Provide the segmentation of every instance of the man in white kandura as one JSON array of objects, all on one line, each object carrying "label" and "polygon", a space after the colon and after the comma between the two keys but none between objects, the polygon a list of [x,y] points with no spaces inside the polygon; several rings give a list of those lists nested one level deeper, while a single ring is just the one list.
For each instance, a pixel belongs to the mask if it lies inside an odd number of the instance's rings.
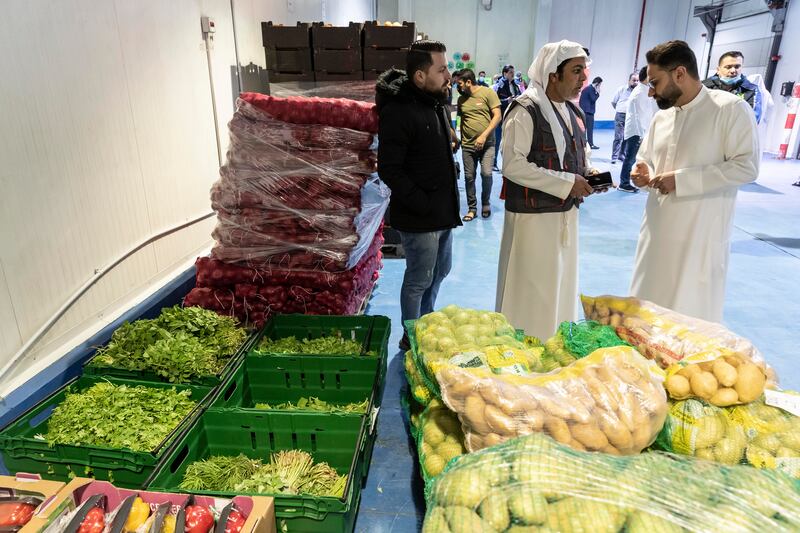
[{"label": "man in white kandura", "polygon": [[747,103],[733,94],[706,89],[700,82],[694,53],[684,41],[668,41],[647,52],[650,95],[654,96],[661,111],[656,113],[639,151],[633,176],[635,185],[649,188],[649,195],[641,228],[630,294],[691,316],[717,322],[722,320],[725,287],[732,223],[738,187],[755,180],[759,170],[759,148],[754,115]]},{"label": "man in white kandura", "polygon": [[506,315],[511,323],[540,338],[552,336],[561,321],[571,321],[577,318],[578,260],[578,205],[593,191],[584,176],[595,173],[588,158],[589,152],[585,139],[582,112],[570,101],[578,96],[586,77],[587,55],[580,44],[564,40],[547,44],[542,48],[528,71],[530,83],[526,91],[508,107],[502,128],[503,194],[506,209],[499,264],[496,309]]}]

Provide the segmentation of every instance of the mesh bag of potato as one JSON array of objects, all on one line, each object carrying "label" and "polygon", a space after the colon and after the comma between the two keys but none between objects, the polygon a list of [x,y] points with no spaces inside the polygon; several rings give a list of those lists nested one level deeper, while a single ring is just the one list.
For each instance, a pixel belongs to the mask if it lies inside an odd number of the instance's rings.
[{"label": "mesh bag of potato", "polygon": [[744,466],[727,466],[659,452],[620,457],[599,453],[580,452],[558,443],[543,434],[532,434],[477,453],[462,456],[450,463],[443,473],[429,483],[423,533],[531,532],[593,533],[770,532],[781,533],[800,530],[800,495],[792,479],[779,472],[758,470]]},{"label": "mesh bag of potato", "polygon": [[450,460],[467,452],[464,443],[464,436],[457,416],[437,400],[433,400],[421,415],[417,435],[418,453],[423,479],[426,481],[440,474]]},{"label": "mesh bag of potato", "polygon": [[722,408],[694,399],[673,402],[663,428],[653,447],[663,450],[728,464],[745,463],[759,468],[778,469],[796,478],[800,478],[800,419],[782,409],[765,404],[763,398],[746,405]]},{"label": "mesh bag of potato", "polygon": [[667,410],[667,401],[663,386],[663,373],[654,362],[646,360],[632,347],[613,347],[601,349],[567,367],[544,374],[525,376],[495,374],[485,368],[461,368],[448,365],[439,369],[436,374],[444,403],[459,416],[464,431],[467,449],[472,452],[494,445],[515,437],[536,432],[545,432],[558,441],[579,450],[600,451],[620,455],[637,453],[651,444],[662,427]]},{"label": "mesh bag of potato", "polygon": [[720,407],[749,403],[762,396],[767,380],[765,369],[741,354],[722,349],[718,349],[713,351],[690,356],[668,367],[665,386],[670,397],[674,399],[698,398]]}]

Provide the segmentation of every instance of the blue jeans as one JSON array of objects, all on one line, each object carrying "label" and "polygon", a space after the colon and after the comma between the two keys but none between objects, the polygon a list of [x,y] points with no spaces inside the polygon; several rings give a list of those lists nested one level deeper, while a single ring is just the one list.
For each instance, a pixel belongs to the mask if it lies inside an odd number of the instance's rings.
[{"label": "blue jeans", "polygon": [[626,114],[624,113],[617,112],[615,116],[614,129],[614,139],[612,147],[612,162],[618,160],[622,160],[624,153],[624,127]]},{"label": "blue jeans", "polygon": [[477,212],[476,182],[476,168],[480,163],[480,173],[482,181],[481,202],[482,207],[486,208],[490,206],[491,191],[493,182],[492,163],[495,158],[495,146],[492,140],[489,145],[478,151],[473,148],[462,148],[462,156],[465,179],[465,184],[468,208],[468,211]]},{"label": "blue jeans", "polygon": [[436,299],[441,283],[450,271],[452,262],[452,230],[417,233],[399,231],[406,258],[406,268],[400,295],[402,321],[416,319],[433,311]]},{"label": "blue jeans", "polygon": [[636,158],[641,142],[641,137],[637,136],[632,136],[625,140],[624,149],[624,162],[621,169],[620,176],[620,187],[630,188],[632,185],[630,181],[630,173],[636,160]]}]

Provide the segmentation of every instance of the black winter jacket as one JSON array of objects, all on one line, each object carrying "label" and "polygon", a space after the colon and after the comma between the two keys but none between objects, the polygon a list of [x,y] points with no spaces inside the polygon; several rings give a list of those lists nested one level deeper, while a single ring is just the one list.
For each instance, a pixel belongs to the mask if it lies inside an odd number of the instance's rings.
[{"label": "black winter jacket", "polygon": [[450,124],[444,103],[418,89],[401,70],[391,69],[380,76],[376,85],[376,102],[379,118],[378,172],[381,179],[391,190],[389,219],[392,227],[400,231],[421,232],[445,230],[461,225],[456,171],[450,144]]}]

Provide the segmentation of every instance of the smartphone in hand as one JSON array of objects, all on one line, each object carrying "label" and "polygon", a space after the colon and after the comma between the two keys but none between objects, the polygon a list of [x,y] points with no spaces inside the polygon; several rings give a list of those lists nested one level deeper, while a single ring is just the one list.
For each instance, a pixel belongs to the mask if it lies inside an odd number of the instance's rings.
[{"label": "smartphone in hand", "polygon": [[612,188],[613,184],[612,177],[610,172],[606,171],[597,174],[585,176],[586,179],[591,187],[595,190],[599,190]]}]

